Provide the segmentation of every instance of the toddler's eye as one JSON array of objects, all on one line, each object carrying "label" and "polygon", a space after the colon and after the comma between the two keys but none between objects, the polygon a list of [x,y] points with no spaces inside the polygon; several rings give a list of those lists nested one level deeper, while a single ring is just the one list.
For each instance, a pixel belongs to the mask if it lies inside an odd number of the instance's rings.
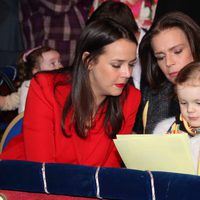
[{"label": "toddler's eye", "polygon": [[51,65],[54,66],[57,64],[54,62],[52,62]]},{"label": "toddler's eye", "polygon": [[186,105],[188,103],[184,102],[178,102],[182,105]]}]

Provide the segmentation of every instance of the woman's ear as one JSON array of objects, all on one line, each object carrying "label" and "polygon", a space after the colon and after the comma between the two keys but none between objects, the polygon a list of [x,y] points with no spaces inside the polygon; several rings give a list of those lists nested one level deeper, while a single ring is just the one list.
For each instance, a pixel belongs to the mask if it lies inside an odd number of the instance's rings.
[{"label": "woman's ear", "polygon": [[82,60],[85,65],[87,66],[88,70],[91,70],[92,69],[92,65],[91,62],[92,64],[91,60],[90,62],[88,58],[90,53],[88,52],[84,52],[82,56]]}]

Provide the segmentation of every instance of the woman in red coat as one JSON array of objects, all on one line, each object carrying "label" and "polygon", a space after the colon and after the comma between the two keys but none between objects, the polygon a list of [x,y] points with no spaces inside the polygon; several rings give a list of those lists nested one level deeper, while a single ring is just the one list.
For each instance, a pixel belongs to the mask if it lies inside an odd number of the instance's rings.
[{"label": "woman in red coat", "polygon": [[95,21],[89,24],[82,33],[78,44],[71,74],[70,70],[39,73],[32,79],[26,103],[22,133],[11,141],[0,156],[0,159],[14,159],[41,162],[49,162],[66,163],[96,166],[120,167],[121,163],[121,159],[115,147],[112,139],[116,137],[116,134],[130,134],[134,123],[136,114],[140,100],[140,92],[129,83],[130,78],[136,61],[136,54],[137,42],[134,35],[117,23],[111,20],[106,19]]}]

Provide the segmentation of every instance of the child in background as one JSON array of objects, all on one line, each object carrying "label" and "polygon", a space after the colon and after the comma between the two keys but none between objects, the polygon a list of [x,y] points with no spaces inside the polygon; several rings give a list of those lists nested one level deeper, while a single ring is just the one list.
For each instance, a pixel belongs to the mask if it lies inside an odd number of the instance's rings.
[{"label": "child in background", "polygon": [[0,109],[5,111],[8,110],[14,110],[18,108],[18,112],[20,113],[24,111],[25,104],[29,86],[30,82],[31,79],[36,72],[41,71],[47,71],[57,69],[63,67],[60,61],[60,54],[55,49],[48,47],[41,47],[41,46],[29,50],[20,56],[17,66],[18,66],[18,74],[19,78],[18,83],[17,82],[19,88],[18,91],[6,96],[0,96]]},{"label": "child in background", "polygon": [[153,132],[154,134],[166,133],[175,134],[185,132],[190,136],[193,151],[195,154],[199,154],[200,148],[200,92],[200,62],[192,62],[184,67],[179,73],[175,80],[175,91],[177,95],[179,103],[181,113],[174,117],[169,118],[164,120],[157,124]]}]

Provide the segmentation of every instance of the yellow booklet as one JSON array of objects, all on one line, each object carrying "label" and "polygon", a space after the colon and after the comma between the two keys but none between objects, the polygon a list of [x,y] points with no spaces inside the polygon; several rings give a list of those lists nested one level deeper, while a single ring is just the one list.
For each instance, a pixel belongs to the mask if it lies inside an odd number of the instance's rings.
[{"label": "yellow booklet", "polygon": [[187,134],[147,134],[143,135],[135,134],[130,135],[118,135],[114,142],[127,168],[134,169],[143,170],[158,171],[173,172],[180,173],[198,175],[198,161],[199,155],[193,155],[191,147],[190,140]]}]

